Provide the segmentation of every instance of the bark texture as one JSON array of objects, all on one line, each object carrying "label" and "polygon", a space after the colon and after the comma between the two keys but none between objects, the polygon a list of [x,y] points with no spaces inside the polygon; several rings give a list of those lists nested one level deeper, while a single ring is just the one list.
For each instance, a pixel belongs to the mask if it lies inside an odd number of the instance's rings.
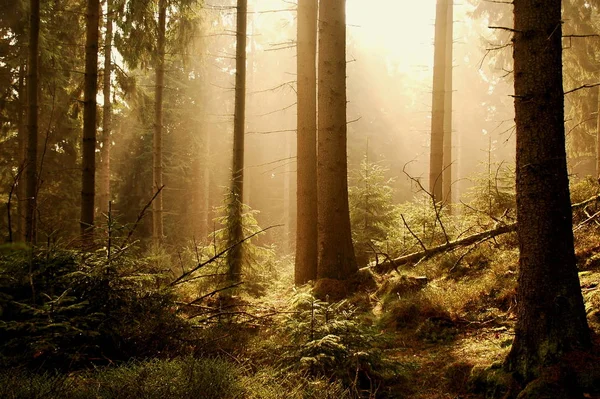
[{"label": "bark texture", "polygon": [[[162,137],[163,131],[163,100],[164,78],[165,46],[166,20],[166,15],[167,7],[166,0],[159,0],[158,7],[158,27],[157,50],[155,85],[155,116],[153,146],[153,192],[155,193],[159,191],[163,185],[163,180],[162,149],[163,141]],[[154,250],[158,248],[162,241],[164,233],[163,228],[163,196],[161,190],[156,197],[152,204],[153,218],[153,242]]]},{"label": "bark texture", "polygon": [[113,26],[111,0],[106,0],[107,7],[105,40],[104,47],[104,64],[103,87],[103,110],[102,131],[100,155],[100,160],[98,206],[101,214],[108,214],[108,203],[110,199],[110,142],[112,118],[111,87],[111,80],[112,62],[111,62]]},{"label": "bark texture", "polygon": [[[246,71],[247,0],[237,0],[236,46],[236,60],[234,126],[234,132],[232,174],[232,196],[229,206],[228,225],[230,246],[243,240],[242,214],[243,210],[244,156],[245,116]],[[232,282],[240,281],[242,269],[242,246],[237,244],[227,255],[228,267],[228,279]]]},{"label": "bark texture", "polygon": [[84,99],[83,133],[82,148],[82,179],[80,228],[84,244],[90,243],[93,237],[95,188],[95,170],[96,130],[97,104],[96,97],[97,93],[98,63],[99,19],[100,4],[98,0],[87,0],[86,25],[85,68]]},{"label": "bark texture", "polygon": [[450,205],[452,202],[452,185],[453,181],[452,166],[453,159],[452,150],[453,141],[452,140],[452,122],[453,90],[453,9],[453,0],[448,0],[446,25],[445,46],[445,61],[444,92],[444,115],[443,128],[444,132],[443,139],[443,168],[442,185],[443,203]]},{"label": "bark texture", "polygon": [[351,236],[348,199],[347,165],[346,84],[346,60],[345,55],[346,45],[345,0],[331,0],[321,3],[319,10],[318,79],[318,168],[318,264],[317,277],[344,280],[352,277],[358,269]]},{"label": "bark texture", "polygon": [[297,40],[297,76],[298,81],[297,94],[297,216],[296,237],[295,284],[301,284],[316,279],[318,258],[317,235],[317,119],[316,55],[318,4],[317,0],[298,0]]},{"label": "bark texture", "polygon": [[561,47],[561,0],[514,0],[514,33],[513,52],[514,60],[515,116],[517,135],[517,228],[520,252],[517,297],[517,321],[514,341],[505,366],[524,382],[537,378],[543,367],[558,362],[566,352],[590,347],[590,337],[576,268],[573,242],[572,223],[566,162]]},{"label": "bark texture", "polygon": [[27,100],[28,104],[27,121],[27,159],[25,164],[26,192],[27,203],[25,217],[25,232],[26,242],[35,244],[37,233],[36,219],[37,197],[37,157],[38,135],[38,64],[39,42],[40,20],[40,4],[39,0],[30,0],[30,30],[28,54],[27,77]]},{"label": "bark texture", "polygon": [[438,0],[436,8],[435,34],[434,45],[434,60],[432,105],[430,156],[429,190],[433,195],[436,201],[443,201],[443,172],[444,160],[443,156],[444,144],[444,123],[445,89],[446,64],[447,60],[446,55],[446,43],[449,0]]}]

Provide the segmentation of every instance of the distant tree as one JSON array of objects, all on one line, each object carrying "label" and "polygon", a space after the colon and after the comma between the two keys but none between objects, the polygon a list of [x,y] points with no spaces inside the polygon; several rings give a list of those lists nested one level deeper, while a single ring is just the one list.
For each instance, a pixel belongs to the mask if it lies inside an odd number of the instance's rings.
[{"label": "distant tree", "polygon": [[103,214],[108,213],[108,203],[110,199],[110,152],[111,140],[110,140],[112,125],[111,81],[112,65],[112,61],[113,19],[112,0],[106,0],[105,34],[104,43],[104,60],[103,83],[103,101],[102,130],[100,154],[100,163],[98,193],[98,205],[99,211]]},{"label": "distant tree", "polygon": [[[155,71],[155,103],[153,149],[153,190],[155,193],[159,191],[163,185],[163,102],[164,80],[165,46],[167,0],[158,0],[157,48]],[[156,250],[159,247],[162,241],[164,233],[163,228],[163,195],[160,191],[152,204],[153,216],[153,245]]]},{"label": "distant tree", "polygon": [[25,218],[26,238],[26,242],[35,244],[37,235],[36,217],[38,184],[37,165],[38,127],[38,76],[40,17],[40,0],[30,0],[29,50],[27,68],[27,95],[28,109],[27,116],[27,160],[25,165],[26,191],[27,206]]},{"label": "distant tree", "polygon": [[447,101],[446,92],[447,87],[446,84],[448,56],[447,55],[448,43],[448,17],[449,15],[448,8],[452,6],[450,0],[437,0],[435,29],[434,50],[434,60],[432,102],[431,132],[430,155],[429,190],[432,194],[436,202],[442,201],[444,197],[443,190],[443,170],[445,165],[444,158],[444,151],[445,145],[444,140],[445,132],[445,115],[447,111],[445,107]]},{"label": "distant tree", "polygon": [[99,19],[100,4],[98,0],[87,0],[86,25],[85,62],[84,105],[82,151],[82,177],[80,230],[85,243],[90,241],[93,233],[95,206],[95,172],[96,130],[97,104],[96,97],[97,93],[98,65]]},{"label": "distant tree", "polygon": [[[237,0],[236,48],[235,100],[234,117],[233,146],[233,154],[230,205],[229,203],[228,228],[229,232],[228,237],[230,246],[239,243],[243,238],[242,216],[243,212],[244,150],[245,122],[246,69],[247,4],[247,0]],[[242,268],[242,245],[237,245],[227,254],[228,272],[228,278],[230,282],[240,281]]]},{"label": "distant tree", "polygon": [[445,54],[444,95],[443,150],[442,200],[446,204],[452,204],[452,186],[453,182],[452,171],[453,154],[452,125],[453,115],[452,111],[453,97],[453,4],[453,0],[448,0],[446,21],[445,50]]},{"label": "distant tree", "polygon": [[317,243],[317,117],[316,57],[318,0],[298,0],[297,34],[297,181],[297,217],[295,271],[295,284],[302,284],[315,279],[317,275],[318,250]]},{"label": "distant tree", "polygon": [[514,66],[515,116],[517,136],[516,195],[519,245],[520,251],[515,336],[511,350],[506,361],[506,368],[526,383],[539,376],[544,367],[558,362],[566,352],[590,347],[590,336],[575,261],[565,145],[563,85],[562,78],[562,25],[560,0],[518,0],[514,3],[514,31],[513,46]]},{"label": "distant tree", "polygon": [[358,270],[352,241],[350,223],[348,199],[347,162],[346,86],[346,35],[345,0],[331,0],[322,3],[319,8],[318,78],[318,164],[317,168],[318,186],[318,264],[317,277],[343,280],[352,277]]}]

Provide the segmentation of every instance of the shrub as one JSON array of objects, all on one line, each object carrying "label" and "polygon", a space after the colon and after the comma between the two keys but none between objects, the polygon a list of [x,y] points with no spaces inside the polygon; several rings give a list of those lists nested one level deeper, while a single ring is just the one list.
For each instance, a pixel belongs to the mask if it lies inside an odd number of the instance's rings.
[{"label": "shrub", "polygon": [[4,366],[25,365],[31,367],[67,369],[137,357],[166,355],[182,346],[180,338],[189,334],[188,325],[177,315],[174,296],[171,290],[160,285],[162,276],[151,271],[147,265],[126,255],[120,256],[109,263],[103,253],[84,253],[62,250],[5,250],[0,255],[0,334],[3,344],[0,348],[0,363]]}]

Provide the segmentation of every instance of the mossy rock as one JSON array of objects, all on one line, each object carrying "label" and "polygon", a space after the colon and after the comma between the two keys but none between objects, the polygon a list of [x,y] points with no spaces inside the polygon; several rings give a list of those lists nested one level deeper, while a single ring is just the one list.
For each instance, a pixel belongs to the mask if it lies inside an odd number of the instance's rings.
[{"label": "mossy rock", "polygon": [[451,363],[444,372],[444,376],[446,381],[446,385],[450,391],[458,393],[462,393],[466,391],[468,383],[468,381],[474,366],[470,363],[462,361],[456,361],[458,362]]},{"label": "mossy rock", "polygon": [[483,395],[484,398],[489,399],[498,399],[503,398],[515,384],[514,380],[511,374],[504,371],[501,363],[495,363],[487,367],[479,366],[475,366],[472,370],[467,382],[468,390],[473,393]]},{"label": "mossy rock", "polygon": [[517,399],[571,399],[582,398],[581,394],[577,395],[568,391],[563,384],[552,378],[546,378],[542,377],[534,380],[531,382],[518,394]]},{"label": "mossy rock", "polygon": [[402,275],[385,280],[377,292],[380,297],[386,294],[393,294],[400,296],[417,292],[426,287],[428,280],[425,276],[414,277],[405,275]]}]

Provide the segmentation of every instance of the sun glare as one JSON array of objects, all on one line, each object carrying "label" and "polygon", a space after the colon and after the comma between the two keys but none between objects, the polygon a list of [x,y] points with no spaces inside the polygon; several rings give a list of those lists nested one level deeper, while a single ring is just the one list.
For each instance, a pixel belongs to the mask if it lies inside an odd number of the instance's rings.
[{"label": "sun glare", "polygon": [[375,51],[379,52],[391,62],[397,65],[401,72],[410,72],[416,68],[429,67],[433,64],[433,42],[436,0],[347,0],[346,6],[348,29],[353,38],[362,46],[370,48]]}]

